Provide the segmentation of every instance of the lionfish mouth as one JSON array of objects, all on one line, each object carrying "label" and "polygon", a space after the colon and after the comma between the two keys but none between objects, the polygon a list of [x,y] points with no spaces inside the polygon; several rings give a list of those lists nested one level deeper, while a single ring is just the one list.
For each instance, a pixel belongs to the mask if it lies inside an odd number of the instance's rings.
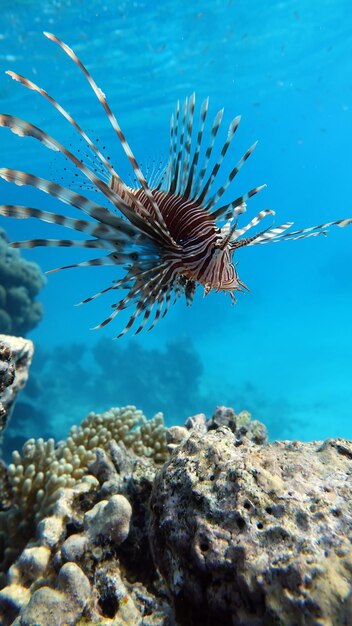
[{"label": "lionfish mouth", "polygon": [[199,113],[195,115],[195,94],[190,95],[182,105],[178,103],[171,119],[169,161],[158,182],[147,181],[103,93],[73,50],[54,35],[44,32],[46,37],[56,43],[80,69],[102,107],[132,167],[137,183],[137,187],[130,187],[123,181],[104,154],[64,107],[43,89],[30,80],[12,71],[6,72],[16,81],[39,94],[57,110],[76,131],[105,175],[98,176],[97,170],[43,130],[20,118],[5,114],[0,115],[0,125],[23,137],[32,136],[49,149],[62,154],[90,184],[111,203],[110,210],[85,196],[55,182],[19,170],[0,168],[0,177],[15,184],[32,186],[85,213],[86,219],[70,217],[27,206],[0,205],[0,215],[22,219],[33,218],[66,227],[85,234],[90,239],[34,239],[11,243],[14,248],[29,248],[41,246],[84,247],[107,252],[105,256],[57,268],[53,272],[68,268],[107,265],[121,266],[121,276],[106,288],[79,303],[87,303],[108,292],[116,290],[128,292],[113,306],[113,312],[95,328],[106,326],[126,307],[135,307],[128,322],[118,336],[122,337],[137,322],[136,335],[149,323],[148,331],[166,314],[171,303],[183,294],[188,305],[192,303],[197,285],[203,285],[205,295],[212,290],[228,292],[235,302],[235,292],[248,288],[239,280],[233,261],[233,253],[239,247],[312,237],[326,233],[326,229],[333,225],[344,227],[352,222],[349,218],[295,231],[289,230],[294,223],[288,222],[259,232],[249,237],[244,235],[268,215],[275,215],[271,209],[262,210],[246,225],[238,228],[238,218],[246,211],[246,202],[266,185],[257,187],[222,205],[221,200],[257,144],[252,145],[219,183],[225,159],[240,122],[240,117],[233,118],[222,143],[218,138],[224,111],[219,111],[212,122],[208,124],[208,98],[201,105]]}]

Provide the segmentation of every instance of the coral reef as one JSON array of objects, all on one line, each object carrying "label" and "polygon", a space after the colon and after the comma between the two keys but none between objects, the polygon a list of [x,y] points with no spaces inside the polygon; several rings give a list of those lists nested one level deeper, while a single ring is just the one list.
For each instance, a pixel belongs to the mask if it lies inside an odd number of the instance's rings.
[{"label": "coral reef", "polygon": [[[89,417],[60,444],[31,443],[7,470],[23,516],[36,509],[27,543],[18,555],[12,553],[0,595],[0,623],[4,626],[49,626],[53,624],[131,626],[273,626],[346,626],[352,622],[351,477],[352,443],[342,439],[308,443],[281,441],[269,444],[265,427],[244,411],[237,414],[228,407],[218,407],[210,420],[200,413],[189,418],[184,425],[164,429],[159,417],[151,426],[133,406]],[[44,483],[35,477],[45,475]],[[66,470],[60,472],[61,461]]]},{"label": "coral reef", "polygon": [[40,289],[45,283],[45,278],[37,264],[23,259],[18,250],[9,247],[5,231],[0,228],[0,333],[16,335],[24,335],[38,324],[42,317],[42,305],[34,300]]},{"label": "coral reef", "polygon": [[72,487],[58,489],[50,514],[39,521],[35,534],[8,571],[7,584],[0,593],[0,621],[3,626],[51,626],[55,623],[70,624],[110,624],[118,626],[170,626],[174,623],[166,595],[153,564],[147,537],[148,505],[153,480],[158,466],[152,454],[140,456],[124,445],[111,440],[105,449],[95,448],[95,461],[88,465],[85,477],[76,480]]},{"label": "coral reef", "polygon": [[277,442],[261,445],[245,436],[239,437],[225,426],[202,433],[199,426],[175,449],[171,458],[156,476],[151,501],[152,520],[150,536],[156,565],[166,584],[174,607],[177,623],[186,626],[203,624],[229,626],[235,624],[250,625],[314,626],[318,624],[341,626],[352,623],[351,472],[352,443],[344,440],[329,440],[324,443]]},{"label": "coral reef", "polygon": [[143,407],[144,412],[150,416],[162,410],[166,425],[179,424],[202,407],[209,415],[219,398],[230,407],[235,399],[238,406],[250,407],[252,415],[269,415],[265,422],[270,431],[271,437],[280,438],[292,437],[298,428],[294,418],[295,411],[287,409],[280,400],[270,399],[254,385],[243,388],[239,381],[232,385],[224,378],[222,391],[217,390],[218,384],[204,376],[201,358],[189,340],[178,340],[161,349],[146,348],[134,341],[118,343],[102,338],[91,347],[78,343],[74,343],[45,348],[37,344],[31,368],[31,376],[20,399],[16,404],[10,427],[6,432],[3,450],[4,458],[10,460],[13,449],[20,449],[28,438],[63,438],[72,424],[76,424],[93,408],[100,413],[110,406],[123,406],[131,404]]},{"label": "coral reef", "polygon": [[9,421],[18,393],[25,385],[27,381],[29,369],[32,359],[34,349],[33,344],[30,340],[6,335],[0,335],[0,433],[2,433]]},{"label": "coral reef", "polygon": [[[102,337],[91,349],[77,342],[48,349],[37,345],[31,369],[31,377],[19,404],[17,404],[11,425],[11,430],[6,432],[5,449],[7,459],[11,450],[21,447],[29,437],[64,437],[72,424],[77,423],[93,408],[99,412],[110,406],[124,406],[132,404],[142,407],[146,415],[152,415],[159,411],[163,412],[167,423],[172,424],[185,419],[196,411],[198,406],[206,406],[200,388],[202,368],[199,356],[189,341],[183,340],[168,344],[165,349],[149,349],[143,347],[135,341],[119,343]],[[43,419],[49,405],[51,413]]]},{"label": "coral reef", "polygon": [[6,480],[7,492],[11,491],[12,506],[3,516],[0,512],[0,527],[6,537],[4,541],[3,570],[14,556],[33,535],[35,524],[50,513],[57,500],[60,489],[65,487],[71,488],[81,479],[86,480],[87,468],[96,458],[96,449],[106,450],[111,440],[122,443],[136,454],[146,459],[152,459],[156,466],[166,460],[167,454],[165,432],[162,415],[158,413],[152,420],[147,420],[141,411],[131,406],[122,408],[114,408],[100,415],[93,413],[89,414],[80,425],[72,428],[67,438],[56,445],[54,440],[32,439],[27,441],[21,454],[15,450],[13,454],[13,462],[8,466]]}]

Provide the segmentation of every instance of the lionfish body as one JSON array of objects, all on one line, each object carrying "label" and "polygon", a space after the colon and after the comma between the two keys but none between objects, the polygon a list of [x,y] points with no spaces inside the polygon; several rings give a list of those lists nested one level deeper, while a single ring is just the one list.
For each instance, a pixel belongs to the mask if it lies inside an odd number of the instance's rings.
[{"label": "lionfish body", "polygon": [[221,204],[221,199],[256,145],[251,146],[229,173],[223,184],[216,188],[218,174],[241,119],[237,116],[231,123],[225,140],[216,156],[214,146],[221,125],[223,110],[217,114],[210,128],[209,139],[205,141],[208,110],[208,98],[201,106],[198,124],[195,128],[195,96],[186,99],[182,107],[178,104],[171,120],[169,162],[158,183],[148,184],[105,97],[86,68],[71,49],[54,35],[44,33],[46,37],[57,43],[82,71],[103,108],[132,167],[139,186],[134,188],[125,184],[103,153],[69,113],[45,91],[33,82],[13,72],[7,72],[11,77],[42,96],[70,123],[87,145],[91,155],[99,162],[104,175],[99,176],[93,167],[86,165],[77,155],[39,128],[17,117],[0,114],[0,124],[20,136],[32,136],[48,148],[62,154],[111,204],[111,211],[81,194],[59,184],[22,171],[6,168],[0,169],[1,178],[19,185],[30,185],[83,212],[89,219],[78,219],[26,206],[0,205],[0,214],[17,218],[35,218],[84,233],[90,239],[37,239],[11,243],[13,247],[26,248],[41,246],[84,247],[108,252],[105,256],[58,268],[54,271],[76,267],[104,265],[119,265],[126,271],[123,276],[98,293],[85,299],[81,304],[86,303],[111,290],[128,291],[113,307],[113,311],[98,327],[106,325],[123,309],[134,305],[134,310],[120,337],[139,319],[136,334],[153,318],[149,330],[165,315],[172,301],[184,293],[187,304],[191,304],[197,285],[203,285],[205,295],[211,290],[228,292],[235,302],[235,292],[247,288],[238,277],[233,258],[236,248],[321,235],[332,225],[343,227],[352,222],[349,218],[295,231],[290,230],[292,222],[265,229],[249,237],[243,236],[274,211],[264,209],[246,225],[238,228],[238,218],[245,212],[247,200],[265,186],[256,187],[226,204]]}]

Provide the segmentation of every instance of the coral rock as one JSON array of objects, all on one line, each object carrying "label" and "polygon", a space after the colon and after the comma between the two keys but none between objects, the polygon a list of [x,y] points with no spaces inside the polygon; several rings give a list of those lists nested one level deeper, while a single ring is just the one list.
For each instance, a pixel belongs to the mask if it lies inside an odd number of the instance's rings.
[{"label": "coral rock", "polygon": [[41,541],[44,545],[49,547],[53,547],[64,537],[65,531],[65,527],[64,518],[54,515],[50,517],[44,518],[38,525],[38,535]]},{"label": "coral rock", "polygon": [[0,592],[0,622],[2,626],[10,626],[13,622],[20,611],[29,601],[31,595],[29,590],[21,585],[17,584],[11,584],[8,586],[3,588]]},{"label": "coral rock", "polygon": [[70,602],[68,597],[63,592],[47,587],[42,587],[33,593],[29,603],[21,613],[20,626],[53,626],[60,624],[67,626],[74,626],[81,617],[83,610],[78,603]]},{"label": "coral rock", "polygon": [[26,584],[34,582],[45,574],[51,556],[51,552],[49,548],[45,546],[35,546],[26,548],[22,553],[16,564],[11,567],[9,571],[9,583],[17,583]]},{"label": "coral rock", "polygon": [[91,589],[89,581],[87,577],[76,563],[68,562],[61,567],[58,577],[58,588],[66,594],[72,603],[76,604],[83,609],[87,604],[89,602]]},{"label": "coral rock", "polygon": [[89,541],[104,544],[108,542],[119,545],[127,538],[129,531],[132,512],[132,508],[128,500],[122,495],[114,495],[108,500],[103,500],[99,502],[89,511],[85,514],[84,521],[84,526],[87,532]]},{"label": "coral rock", "polygon": [[18,337],[9,336],[0,334],[0,432],[3,431],[8,424],[18,393],[26,384],[28,377],[29,368],[32,360],[34,349],[32,341]]},{"label": "coral rock", "polygon": [[246,437],[241,440],[228,428],[223,426],[203,436],[194,431],[173,454],[157,475],[151,501],[152,518],[151,539],[156,564],[163,577],[174,605],[177,622],[185,626],[204,624],[214,626],[279,624],[283,626],[315,626],[319,624],[334,626],[352,623],[352,553],[349,535],[352,527],[351,494],[352,443],[342,440],[309,443],[285,442],[257,445]]},{"label": "coral rock", "polygon": [[117,569],[113,570],[107,571],[105,567],[97,568],[95,579],[97,590],[99,597],[99,607],[102,615],[107,618],[115,618],[118,614],[118,624],[122,626],[138,626],[141,622],[141,614],[134,602],[127,588],[123,583]]},{"label": "coral rock", "polygon": [[221,426],[227,426],[235,434],[237,439],[241,440],[244,436],[251,440],[255,443],[260,444],[266,443],[268,439],[268,434],[265,425],[257,420],[252,420],[251,415],[248,411],[242,411],[236,415],[235,411],[230,407],[218,406],[215,410],[214,414],[211,419],[206,422],[207,429],[210,430],[219,428]]},{"label": "coral rock", "polygon": [[87,537],[83,534],[73,534],[65,540],[62,545],[61,552],[61,556],[64,562],[70,561],[74,562],[80,560],[83,556],[86,550],[88,543]]}]

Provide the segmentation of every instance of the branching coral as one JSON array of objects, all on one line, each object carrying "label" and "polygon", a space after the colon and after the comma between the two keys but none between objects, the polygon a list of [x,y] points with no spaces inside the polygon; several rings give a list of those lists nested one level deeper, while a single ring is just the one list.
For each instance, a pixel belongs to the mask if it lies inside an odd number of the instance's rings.
[{"label": "branching coral", "polygon": [[80,426],[75,426],[71,429],[67,438],[56,445],[53,439],[28,440],[23,447],[22,455],[16,450],[13,454],[13,461],[8,467],[8,481],[12,496],[13,508],[2,517],[6,525],[5,533],[10,533],[10,545],[18,544],[19,539],[28,540],[33,534],[34,524],[50,513],[57,499],[61,488],[71,488],[88,474],[88,467],[96,458],[97,447],[105,451],[112,440],[121,442],[139,456],[148,458],[157,465],[163,463],[168,456],[165,431],[162,414],[156,414],[153,419],[147,420],[141,411],[132,406],[121,408],[114,408],[102,414],[90,413]]},{"label": "branching coral", "polygon": [[35,516],[37,521],[47,514],[57,497],[58,490],[63,487],[71,487],[86,474],[89,464],[95,460],[97,448],[106,449],[111,440],[122,442],[136,454],[150,458],[157,463],[163,463],[167,457],[166,440],[162,414],[158,414],[148,422],[142,412],[131,406],[122,408],[113,408],[102,414],[91,413],[80,425],[72,428],[67,438],[56,446],[53,438],[47,441],[30,439],[26,443],[21,454],[15,450],[13,454],[13,461],[8,468],[9,480],[13,493],[14,502],[22,513],[26,524],[31,517]]},{"label": "branching coral", "polygon": [[109,441],[107,453],[103,448],[96,448],[96,460],[87,467],[89,474],[69,488],[60,489],[50,515],[42,519],[36,526],[36,534],[8,570],[6,584],[0,592],[0,621],[3,626],[15,625],[19,621],[22,626],[51,626],[54,622],[74,625],[111,623],[132,626],[170,626],[174,622],[168,619],[170,609],[165,604],[165,595],[161,589],[154,586],[157,574],[153,564],[147,536],[149,513],[148,502],[157,466],[151,458],[139,457],[121,442]]},{"label": "branching coral", "polygon": [[45,283],[45,278],[37,264],[23,259],[18,251],[9,247],[7,241],[5,232],[0,228],[0,332],[15,335],[24,335],[39,323],[42,317],[42,305],[34,300],[40,289]]}]

